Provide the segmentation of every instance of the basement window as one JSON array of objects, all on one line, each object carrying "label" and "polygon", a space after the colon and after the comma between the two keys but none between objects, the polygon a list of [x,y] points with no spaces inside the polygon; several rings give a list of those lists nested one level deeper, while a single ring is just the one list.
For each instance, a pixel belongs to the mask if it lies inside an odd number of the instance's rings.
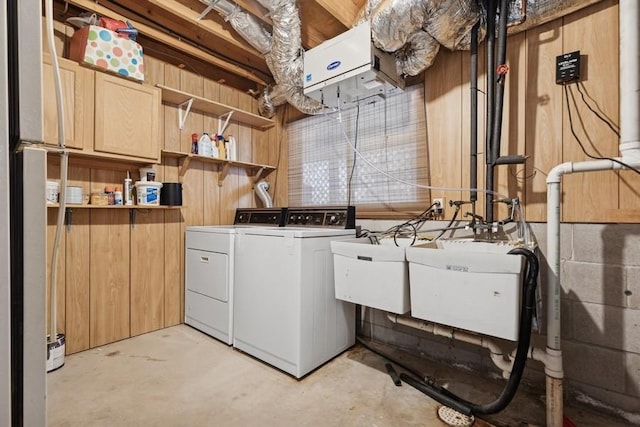
[{"label": "basement window", "polygon": [[[355,107],[333,114],[308,117],[288,124],[289,154],[289,206],[357,205],[359,213],[403,213],[423,209],[428,200],[429,192],[412,184],[428,185],[428,169],[424,93],[424,85],[415,85],[398,94],[384,98],[378,97]],[[354,153],[354,146],[361,155]]]}]

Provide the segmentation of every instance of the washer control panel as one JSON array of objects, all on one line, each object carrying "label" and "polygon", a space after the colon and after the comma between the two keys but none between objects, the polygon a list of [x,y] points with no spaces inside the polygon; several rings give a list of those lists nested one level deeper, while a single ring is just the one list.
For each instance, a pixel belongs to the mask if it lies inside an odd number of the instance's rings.
[{"label": "washer control panel", "polygon": [[286,226],[335,228],[348,229],[355,229],[355,206],[345,206],[343,207],[309,208],[289,208],[287,216]]},{"label": "washer control panel", "polygon": [[287,208],[237,208],[234,221],[234,225],[272,225],[281,227],[284,226],[287,218]]}]

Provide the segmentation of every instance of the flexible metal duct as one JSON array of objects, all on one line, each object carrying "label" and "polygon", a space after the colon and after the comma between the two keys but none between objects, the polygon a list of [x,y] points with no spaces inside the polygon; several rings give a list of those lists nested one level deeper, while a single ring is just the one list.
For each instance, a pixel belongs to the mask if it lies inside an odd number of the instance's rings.
[{"label": "flexible metal duct", "polygon": [[271,197],[268,192],[269,187],[270,187],[269,183],[265,180],[259,180],[255,185],[255,192],[265,208],[269,208],[273,207],[273,202]]},{"label": "flexible metal duct", "polygon": [[[417,75],[432,64],[441,45],[453,50],[469,49],[471,29],[479,19],[483,25],[486,20],[485,12],[475,0],[369,0],[359,13],[360,19],[371,20],[373,42],[380,48],[395,54],[397,70],[400,75]],[[273,117],[277,106],[288,102],[303,113],[316,114],[327,108],[317,101],[304,95],[302,87],[303,70],[301,40],[301,25],[296,0],[257,0],[268,10],[273,22],[273,34],[269,33],[256,18],[229,0],[200,0],[206,4],[212,3],[213,7],[244,39],[265,56],[267,64],[274,77],[276,84],[265,88],[258,101],[260,114],[267,117]],[[520,32],[576,11],[602,0],[512,0],[509,11],[510,33]],[[481,25],[479,36],[480,40],[484,39],[485,26]]]},{"label": "flexible metal duct", "polygon": [[406,44],[395,53],[396,61],[396,69],[400,75],[409,75],[413,76],[418,74],[423,70],[431,66],[439,51],[440,45],[431,35],[424,31],[417,31],[409,37]]},{"label": "flexible metal duct", "polygon": [[574,12],[590,5],[600,2],[602,0],[512,0],[509,15],[510,34],[518,33],[556,19]]},{"label": "flexible metal duct", "polygon": [[369,0],[361,13],[362,19],[370,19],[372,30],[372,37],[376,46],[386,51],[395,53],[397,70],[400,75],[416,75],[432,64],[441,44],[450,49],[468,49],[470,41],[469,34],[472,28],[483,15],[475,0],[452,0],[448,1],[436,0]]},{"label": "flexible metal duct", "polygon": [[273,75],[276,85],[266,87],[258,100],[260,114],[269,118],[274,116],[276,107],[288,102],[301,112],[308,114],[316,114],[328,108],[319,102],[304,95],[302,85],[302,76],[303,72],[301,38],[301,25],[296,0],[259,0],[260,4],[267,8],[273,23],[273,34],[269,33],[257,19],[234,3],[226,0],[201,1],[206,4],[211,4],[216,11],[249,43],[261,53],[265,55],[266,62]]}]

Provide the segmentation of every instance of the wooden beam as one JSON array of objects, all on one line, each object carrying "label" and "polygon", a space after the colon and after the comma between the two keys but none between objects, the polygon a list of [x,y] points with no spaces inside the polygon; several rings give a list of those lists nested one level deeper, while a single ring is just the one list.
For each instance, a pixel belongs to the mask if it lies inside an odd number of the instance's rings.
[{"label": "wooden beam", "polygon": [[[197,11],[174,0],[147,0],[148,2],[169,13],[187,22],[190,26],[195,26],[205,31],[209,34],[218,38],[237,49],[239,49],[256,56],[261,56],[261,54],[247,44],[238,41],[229,31],[216,21],[204,18],[200,20],[197,19],[206,6],[203,4],[200,12]],[[217,13],[213,11],[209,13]]]},{"label": "wooden beam", "polygon": [[337,19],[341,23],[348,28],[351,28],[355,23],[358,14],[364,3],[363,1],[353,0],[315,0],[315,2]]},{"label": "wooden beam", "polygon": [[[251,47],[249,43],[243,38],[217,13],[209,13],[201,22],[215,24],[216,28],[222,28],[226,31],[227,39],[220,37],[216,31],[211,31],[206,28],[208,24],[204,28],[191,19],[185,19],[146,0],[99,0],[103,5],[117,13],[124,15],[155,28],[174,35],[177,38],[201,48],[205,51],[232,64],[241,65],[245,69],[256,73],[262,78],[270,80],[271,74],[264,57]],[[199,17],[204,5],[198,0],[180,0],[180,4],[188,10]],[[246,49],[238,49],[236,45],[246,46]],[[233,39],[236,43],[229,43],[228,38]]]},{"label": "wooden beam", "polygon": [[262,85],[267,85],[266,81],[241,67],[237,66],[205,52],[168,34],[125,16],[119,14],[90,0],[68,0],[69,3],[89,11],[105,16],[124,21],[128,21],[142,34],[159,41],[173,48],[184,52],[196,58],[207,62],[220,68],[247,79]]}]

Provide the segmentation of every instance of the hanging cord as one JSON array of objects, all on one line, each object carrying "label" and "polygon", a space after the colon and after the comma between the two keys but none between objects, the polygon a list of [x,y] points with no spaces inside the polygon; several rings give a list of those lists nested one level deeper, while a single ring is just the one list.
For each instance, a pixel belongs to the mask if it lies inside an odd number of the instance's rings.
[{"label": "hanging cord", "polygon": [[520,314],[519,338],[515,357],[508,381],[499,397],[491,403],[479,405],[468,401],[458,396],[452,392],[432,382],[428,383],[413,378],[404,373],[400,374],[401,379],[434,399],[466,415],[472,414],[487,415],[499,412],[508,406],[515,395],[523,373],[526,362],[530,344],[532,323],[535,307],[535,294],[539,269],[539,263],[537,257],[531,250],[523,248],[514,248],[508,254],[525,256],[526,264],[523,284],[524,288]]},{"label": "hanging cord", "polygon": [[589,97],[596,105],[600,111],[600,112],[597,111],[587,102],[585,94],[587,94],[586,88],[583,83],[579,81],[576,86],[577,89],[580,94],[582,99],[585,104],[589,109],[591,111],[613,131],[620,138],[619,128],[617,125],[613,124],[611,120],[606,117],[593,98]]},{"label": "hanging cord", "polygon": [[432,210],[436,205],[436,203],[432,203],[429,207],[413,218],[401,224],[393,226],[382,232],[378,233],[370,233],[378,237],[383,237],[391,235],[396,246],[399,246],[397,238],[401,237],[412,236],[411,247],[416,242],[419,229],[423,226],[425,222],[432,218],[429,214],[434,215]]},{"label": "hanging cord", "polygon": [[570,127],[571,132],[574,138],[580,147],[583,153],[588,157],[595,160],[608,160],[618,164],[640,175],[640,170],[629,165],[617,159],[609,157],[603,157],[595,156],[587,152],[582,142],[576,133],[573,125],[573,121],[569,99],[569,93],[571,92],[571,97],[574,103],[574,106],[576,106],[576,102],[572,92],[567,88],[565,84],[564,89],[565,99],[567,104],[567,108]]},{"label": "hanging cord", "polygon": [[[354,152],[353,156],[353,160],[350,174],[347,187],[348,196],[347,201],[347,206],[351,206],[352,188],[351,184],[356,165],[357,157]],[[360,108],[359,103],[356,107],[355,133],[354,140],[354,146],[357,147],[358,139],[359,120],[360,114]]]},{"label": "hanging cord", "polygon": [[56,89],[57,122],[58,126],[58,144],[61,151],[59,204],[55,235],[52,251],[50,273],[50,327],[49,338],[51,342],[57,341],[57,300],[56,295],[57,273],[57,261],[64,220],[66,209],[66,190],[68,163],[68,154],[65,148],[66,137],[65,132],[64,101],[61,82],[59,64],[54,40],[53,9],[53,0],[45,0],[46,26],[49,50],[51,57],[54,81]]},{"label": "hanging cord", "polygon": [[460,205],[456,203],[454,214],[452,218],[447,225],[441,232],[434,240],[439,240],[453,224],[455,221],[459,213],[460,209]]}]

